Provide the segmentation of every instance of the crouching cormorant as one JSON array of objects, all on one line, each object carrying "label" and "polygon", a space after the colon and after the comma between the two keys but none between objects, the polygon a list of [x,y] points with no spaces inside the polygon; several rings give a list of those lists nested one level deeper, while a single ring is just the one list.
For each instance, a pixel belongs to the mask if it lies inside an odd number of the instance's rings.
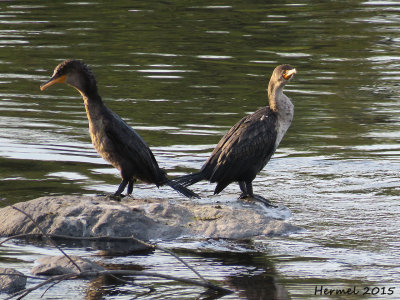
[{"label": "crouching cormorant", "polygon": [[232,127],[222,138],[212,153],[199,172],[177,178],[174,181],[184,186],[189,186],[204,179],[217,184],[214,194],[218,194],[227,186],[233,182],[238,182],[242,192],[240,198],[243,199],[248,197],[262,202],[269,206],[272,206],[268,200],[260,196],[253,194],[252,182],[255,178],[258,172],[262,170],[271,158],[289,127],[292,121],[294,112],[294,107],[291,101],[283,92],[284,87],[296,72],[296,69],[288,65],[280,65],[274,69],[268,87],[268,95],[269,105],[258,110],[254,113],[243,118]]},{"label": "crouching cormorant", "polygon": [[65,60],[56,67],[50,80],[39,87],[42,91],[56,83],[67,83],[79,91],[83,98],[89,124],[89,130],[92,142],[98,153],[121,173],[122,181],[114,195],[117,200],[128,185],[127,194],[130,195],[133,189],[133,183],[138,179],[147,183],[153,183],[158,187],[166,184],[187,197],[199,197],[195,193],[175,182],[171,181],[166,177],[166,173],[160,168],[152,152],[146,143],[139,135],[136,131],[129,126],[116,114],[106,107],[98,93],[96,80],[90,68],[82,62],[77,60]]}]

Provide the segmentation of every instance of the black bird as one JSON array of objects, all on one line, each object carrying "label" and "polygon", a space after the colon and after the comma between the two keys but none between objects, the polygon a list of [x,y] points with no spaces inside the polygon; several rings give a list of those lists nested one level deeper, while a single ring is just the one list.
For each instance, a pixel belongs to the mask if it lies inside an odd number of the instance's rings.
[{"label": "black bird", "polygon": [[283,92],[284,87],[296,72],[296,69],[288,65],[280,65],[274,69],[268,87],[268,93],[269,105],[258,110],[254,113],[243,118],[232,127],[222,138],[212,153],[199,172],[183,176],[173,180],[184,186],[188,186],[204,179],[217,184],[214,194],[218,194],[227,186],[233,182],[238,182],[242,193],[240,197],[242,199],[250,197],[266,204],[272,206],[268,200],[262,197],[253,194],[252,182],[255,178],[258,172],[262,170],[271,158],[289,127],[292,121],[294,112],[294,107],[291,101]]},{"label": "black bird", "polygon": [[81,61],[77,60],[65,60],[56,67],[50,80],[39,87],[42,91],[56,83],[67,83],[79,91],[83,98],[89,124],[89,130],[92,142],[96,150],[103,158],[120,171],[122,179],[122,181],[114,195],[117,200],[128,185],[127,194],[130,195],[133,189],[133,183],[138,179],[147,183],[153,183],[158,187],[166,184],[187,197],[197,197],[199,196],[186,188],[168,179],[165,172],[160,168],[152,152],[148,146],[135,130],[129,126],[116,114],[105,106],[98,92],[96,80],[90,68]]}]

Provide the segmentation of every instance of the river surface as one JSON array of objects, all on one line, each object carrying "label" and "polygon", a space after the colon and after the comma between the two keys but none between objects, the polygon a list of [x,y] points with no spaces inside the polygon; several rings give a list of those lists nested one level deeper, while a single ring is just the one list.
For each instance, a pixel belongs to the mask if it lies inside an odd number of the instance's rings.
[{"label": "river surface", "polygon": [[[152,149],[160,165],[173,177],[198,170],[224,133],[241,118],[267,103],[266,88],[272,70],[279,64],[288,63],[296,67],[299,72],[284,90],[296,107],[292,125],[272,160],[254,181],[255,192],[269,198],[273,203],[288,207],[293,213],[288,222],[304,228],[303,232],[281,237],[261,237],[251,241],[183,241],[165,245],[175,249],[206,277],[236,292],[220,299],[345,299],[336,295],[323,295],[322,288],[353,289],[357,293],[344,298],[400,299],[400,50],[400,3],[396,1],[172,1],[69,1],[0,1],[0,198],[15,203],[47,195],[113,193],[120,181],[118,172],[101,159],[91,146],[82,99],[75,90],[65,85],[56,85],[41,93],[38,86],[49,79],[55,66],[66,58],[82,59],[90,65],[97,78],[100,93],[105,103],[138,131]],[[164,280],[139,280],[140,285],[154,287],[154,292],[142,287],[97,280],[65,282],[55,286],[45,294],[44,299],[207,299],[203,289]],[[58,252],[48,246],[15,241],[0,247],[0,267],[13,267],[27,273],[40,255]],[[166,254],[157,251],[151,254],[101,259],[105,263],[145,268],[149,270],[191,277],[191,273]],[[232,184],[218,196],[211,196],[215,186],[201,181],[192,189],[211,201],[237,201],[239,186]],[[134,197],[180,198],[173,190],[139,183],[134,188]],[[66,247],[69,253],[92,257],[85,249]],[[31,298],[40,297],[44,290],[39,290]],[[36,281],[28,280],[30,287]]]}]

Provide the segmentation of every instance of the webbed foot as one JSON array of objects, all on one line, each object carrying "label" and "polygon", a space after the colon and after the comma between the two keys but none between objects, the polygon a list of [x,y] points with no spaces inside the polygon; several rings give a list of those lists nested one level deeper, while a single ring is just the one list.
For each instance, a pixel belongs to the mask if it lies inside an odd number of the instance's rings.
[{"label": "webbed foot", "polygon": [[103,197],[108,198],[106,199],[117,201],[119,202],[126,196],[122,194],[108,194],[104,193],[106,194],[98,194],[95,196]]},{"label": "webbed foot", "polygon": [[263,203],[266,207],[272,207],[276,208],[279,207],[273,204],[267,199],[259,195],[250,195],[242,193],[239,198],[240,199],[251,201],[255,201]]}]

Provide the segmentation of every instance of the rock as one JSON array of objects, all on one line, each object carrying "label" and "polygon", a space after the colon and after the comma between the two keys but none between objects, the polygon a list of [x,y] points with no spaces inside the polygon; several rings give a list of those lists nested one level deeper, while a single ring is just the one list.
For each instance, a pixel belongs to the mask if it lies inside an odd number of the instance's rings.
[{"label": "rock", "polygon": [[[207,238],[218,238],[237,239],[250,238],[256,236],[281,235],[297,231],[301,228],[289,224],[282,220],[290,214],[287,208],[264,208],[257,204],[248,204],[238,201],[234,203],[220,204],[216,205],[212,203],[203,204],[192,200],[182,200],[178,201],[154,199],[142,199],[124,198],[122,202],[113,201],[106,197],[94,196],[59,196],[55,197],[43,197],[15,205],[32,216],[35,221],[49,234],[65,235],[79,237],[113,236],[126,237],[133,236],[142,240],[172,240],[184,236]],[[4,220],[0,230],[0,236],[6,236],[39,232],[29,219],[19,212],[8,206],[0,210],[0,219]]]},{"label": "rock", "polygon": [[[142,240],[148,240],[153,236],[148,233],[154,233],[159,226],[156,222],[142,213],[134,210],[127,206],[115,201],[111,201],[105,197],[90,197],[68,196],[63,196],[59,197],[43,197],[14,205],[31,216],[46,233],[56,235],[63,235],[77,237],[91,237],[108,236],[125,237],[134,236]],[[0,210],[0,217],[4,222],[0,229],[0,236],[10,236],[15,234],[40,233],[39,229],[24,215],[20,212],[9,207]],[[147,247],[137,243],[95,243],[95,244],[87,242],[83,245],[105,250],[118,249],[122,253],[146,249]]]},{"label": "rock", "polygon": [[8,293],[12,293],[16,292],[25,288],[27,280],[25,276],[20,272],[16,270],[9,268],[0,268],[0,280],[0,293],[4,292]]},{"label": "rock", "polygon": [[[79,271],[76,267],[67,257],[63,256],[45,256],[38,259],[37,262],[40,264],[36,266],[31,270],[31,274],[38,275],[50,275],[48,276],[57,275],[61,275],[68,274],[79,273]],[[71,259],[78,265],[82,272],[94,272],[106,270],[104,268],[94,263],[89,260],[75,256],[71,256]]]}]

